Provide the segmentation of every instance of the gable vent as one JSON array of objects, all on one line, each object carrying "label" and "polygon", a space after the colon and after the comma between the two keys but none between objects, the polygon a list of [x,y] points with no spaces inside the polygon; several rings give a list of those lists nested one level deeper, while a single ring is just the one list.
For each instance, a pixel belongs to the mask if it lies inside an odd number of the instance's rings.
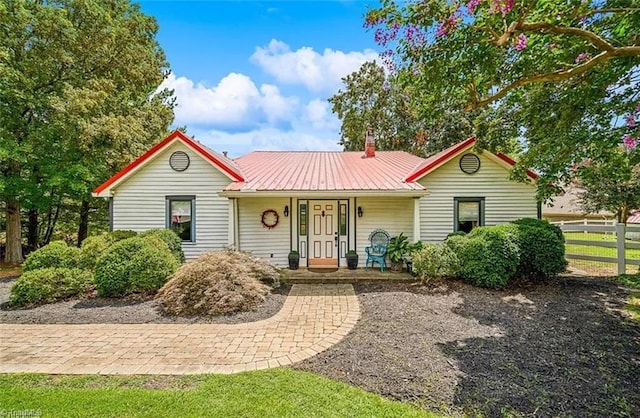
[{"label": "gable vent", "polygon": [[177,151],[172,153],[169,160],[169,163],[172,169],[179,172],[185,171],[190,165],[190,161],[189,157],[185,152],[181,151]]},{"label": "gable vent", "polygon": [[469,153],[462,156],[459,163],[461,169],[464,173],[469,174],[474,174],[479,170],[480,166],[480,161],[477,155]]}]

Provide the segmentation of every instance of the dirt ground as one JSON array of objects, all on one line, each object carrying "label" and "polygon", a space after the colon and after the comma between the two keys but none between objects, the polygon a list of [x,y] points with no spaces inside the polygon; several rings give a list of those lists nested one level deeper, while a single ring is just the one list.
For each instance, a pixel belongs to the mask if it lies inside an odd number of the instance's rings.
[{"label": "dirt ground", "polygon": [[178,317],[164,315],[160,310],[157,303],[152,296],[135,296],[124,298],[97,298],[77,299],[25,309],[11,309],[8,305],[11,286],[16,278],[11,277],[0,279],[0,323],[32,323],[36,324],[57,323],[67,323],[71,324],[86,323],[225,323],[230,324],[250,322],[268,318],[276,314],[281,308],[289,291],[289,287],[283,286],[269,294],[263,304],[254,311],[211,317]]},{"label": "dirt ground", "polygon": [[484,290],[456,281],[432,288],[403,284],[360,284],[356,287],[363,315],[353,331],[340,343],[319,355],[297,364],[295,368],[322,374],[392,398],[417,404],[427,409],[473,416],[566,416],[583,417],[640,416],[640,324],[625,317],[621,311],[628,294],[627,290],[603,279],[566,277],[546,284],[519,283],[503,291]]}]

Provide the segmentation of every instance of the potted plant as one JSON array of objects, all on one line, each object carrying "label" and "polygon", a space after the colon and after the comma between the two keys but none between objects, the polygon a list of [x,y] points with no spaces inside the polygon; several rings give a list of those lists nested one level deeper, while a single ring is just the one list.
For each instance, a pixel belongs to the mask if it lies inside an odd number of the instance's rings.
[{"label": "potted plant", "polygon": [[349,269],[353,270],[357,268],[358,264],[358,255],[356,251],[354,250],[349,250],[346,255],[347,265],[348,269]]},{"label": "potted plant", "polygon": [[409,245],[408,252],[404,258],[407,268],[407,270],[411,275],[415,277],[416,273],[413,268],[413,255],[418,252],[424,248],[422,241],[417,241],[417,242]]},{"label": "potted plant", "polygon": [[298,251],[294,250],[292,250],[288,255],[288,257],[289,269],[293,270],[297,270],[299,267],[299,261],[300,257]]},{"label": "potted plant", "polygon": [[391,239],[388,245],[387,252],[389,259],[391,263],[391,270],[396,271],[401,271],[403,264],[404,260],[403,258],[408,251],[410,246],[408,238],[401,233],[401,234]]}]

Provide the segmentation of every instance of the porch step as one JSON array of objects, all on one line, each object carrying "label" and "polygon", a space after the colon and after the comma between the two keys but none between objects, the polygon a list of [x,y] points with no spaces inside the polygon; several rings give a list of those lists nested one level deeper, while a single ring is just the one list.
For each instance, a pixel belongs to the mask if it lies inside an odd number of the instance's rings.
[{"label": "porch step", "polygon": [[394,282],[411,283],[419,281],[406,272],[393,272],[387,271],[356,269],[358,270],[338,269],[333,269],[325,271],[314,269],[310,270],[306,269],[293,270],[283,269],[283,282],[290,284],[338,284],[342,283],[346,284],[363,283],[373,283]]}]

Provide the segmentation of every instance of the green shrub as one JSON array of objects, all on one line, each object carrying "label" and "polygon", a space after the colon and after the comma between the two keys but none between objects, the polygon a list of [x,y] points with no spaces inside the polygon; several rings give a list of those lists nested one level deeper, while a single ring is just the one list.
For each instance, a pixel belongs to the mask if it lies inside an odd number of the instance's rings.
[{"label": "green shrub", "polygon": [[135,237],[139,234],[135,231],[131,230],[114,230],[109,233],[109,237],[115,242],[134,237]]},{"label": "green shrub", "polygon": [[148,237],[144,239],[139,237],[134,237],[117,242],[111,246],[97,262],[95,280],[99,296],[109,296],[107,297],[122,296],[130,293],[156,290],[162,286],[170,275],[174,273],[177,267],[177,262],[166,244],[154,237]]},{"label": "green shrub", "polygon": [[94,270],[98,260],[115,241],[108,235],[102,235],[98,236],[87,237],[82,243],[79,261],[79,267],[85,269],[93,271]]},{"label": "green shrub", "polygon": [[262,303],[269,292],[269,286],[262,282],[269,282],[277,284],[280,276],[279,270],[268,262],[257,258],[248,253],[229,250],[225,250],[203,254],[195,260],[182,265],[158,293],[157,298],[162,310],[169,314],[176,315],[215,315],[252,310]]},{"label": "green shrub", "polygon": [[23,271],[26,272],[46,268],[74,268],[78,267],[80,256],[80,248],[69,246],[63,241],[55,241],[29,254],[23,266]]},{"label": "green shrub", "polygon": [[518,226],[526,226],[537,227],[545,229],[551,232],[556,235],[559,240],[564,244],[565,242],[565,238],[562,229],[557,225],[552,224],[545,220],[538,219],[534,218],[521,218],[511,222]]},{"label": "green shrub", "polygon": [[455,236],[463,237],[467,235],[467,233],[463,231],[454,231],[456,232],[449,233],[446,238],[447,239],[449,239],[451,237],[457,237]]},{"label": "green shrub", "polygon": [[413,269],[423,283],[432,279],[439,279],[447,277],[453,277],[458,274],[460,267],[459,261],[455,252],[448,246],[444,244],[424,244],[422,249],[413,253],[412,257]]},{"label": "green shrub", "polygon": [[167,244],[169,248],[179,264],[185,263],[185,258],[184,253],[182,247],[182,241],[178,235],[173,231],[169,229],[152,229],[142,232],[139,236],[144,238],[145,237],[152,236],[158,238]]},{"label": "green shrub", "polygon": [[403,235],[403,233],[399,233],[401,234],[390,239],[387,249],[387,254],[391,263],[396,264],[401,263],[404,255],[408,253],[411,244],[409,242],[408,237]]},{"label": "green shrub", "polygon": [[41,269],[28,271],[21,275],[13,285],[11,289],[10,300],[10,304],[14,306],[21,306],[54,302],[58,300],[80,295],[90,289],[93,283],[93,275],[88,271],[77,268],[43,268]]},{"label": "green shrub", "polygon": [[466,239],[466,234],[460,234],[454,233],[456,234],[449,234],[446,239],[444,243],[445,245],[457,254],[460,249],[460,248],[464,243]]},{"label": "green shrub", "polygon": [[[518,276],[536,279],[547,279],[565,271],[567,264],[565,257],[565,253],[564,238],[562,238],[562,231],[556,226],[550,224],[546,221],[525,218],[513,222],[517,227],[517,239],[520,255],[520,262],[518,266]],[[560,230],[560,234],[556,233]]]},{"label": "green shrub", "polygon": [[479,227],[471,231],[462,242],[457,252],[461,267],[461,276],[467,281],[477,286],[495,288],[503,287],[516,272],[519,262],[519,254],[517,242],[517,228],[513,225],[506,225]]}]

